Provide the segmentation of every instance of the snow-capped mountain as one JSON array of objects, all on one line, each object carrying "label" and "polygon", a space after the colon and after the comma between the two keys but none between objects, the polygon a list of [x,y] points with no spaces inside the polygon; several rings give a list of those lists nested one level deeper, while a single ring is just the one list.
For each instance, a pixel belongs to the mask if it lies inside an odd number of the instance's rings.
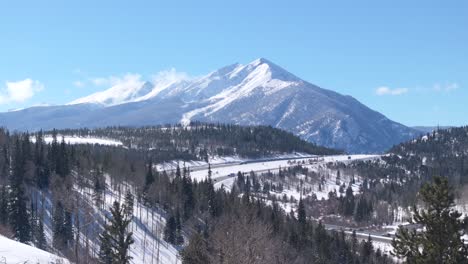
[{"label": "snow-capped mountain", "polygon": [[191,79],[162,79],[151,82],[134,81],[126,85],[115,85],[108,89],[74,101],[64,106],[36,107],[13,112],[0,114],[0,124],[12,129],[29,130],[60,128],[93,127],[115,125],[148,125],[195,121],[218,122],[246,125],[269,125],[289,131],[317,144],[346,150],[350,152],[378,152],[386,150],[393,145],[414,137],[417,131],[390,120],[381,114],[368,108],[350,96],[346,96],[319,87],[305,81],[262,57],[246,65],[238,64],[227,66],[202,77]]}]

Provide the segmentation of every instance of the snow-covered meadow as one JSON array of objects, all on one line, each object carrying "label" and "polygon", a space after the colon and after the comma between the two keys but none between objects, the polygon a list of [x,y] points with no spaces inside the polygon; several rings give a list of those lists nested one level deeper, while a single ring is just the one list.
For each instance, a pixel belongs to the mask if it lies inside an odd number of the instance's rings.
[{"label": "snow-covered meadow", "polygon": [[53,254],[25,244],[12,240],[0,235],[0,263],[21,263],[60,264],[64,264],[71,263],[66,259]]}]

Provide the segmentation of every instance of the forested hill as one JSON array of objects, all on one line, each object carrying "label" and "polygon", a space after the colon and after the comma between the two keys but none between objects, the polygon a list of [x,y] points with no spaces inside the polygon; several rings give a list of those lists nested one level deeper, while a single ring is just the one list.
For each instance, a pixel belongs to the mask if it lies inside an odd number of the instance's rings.
[{"label": "forested hill", "polygon": [[174,125],[143,127],[112,127],[93,129],[72,129],[44,132],[44,134],[51,134],[56,133],[60,135],[69,135],[83,137],[94,137],[114,139],[122,142],[125,147],[136,149],[149,149],[164,152],[179,152],[200,159],[205,159],[210,155],[212,156],[217,155],[221,156],[238,155],[244,157],[255,157],[279,153],[285,153],[298,152],[321,155],[337,154],[341,152],[339,151],[319,146],[303,140],[289,132],[267,126],[245,126],[217,124],[193,123],[189,126]]},{"label": "forested hill", "polygon": [[[191,263],[213,264],[218,263],[300,264],[311,263],[393,263],[390,259],[373,248],[370,239],[361,243],[355,238],[348,238],[344,232],[327,232],[323,225],[312,222],[303,208],[299,207],[298,212],[284,213],[276,202],[268,205],[250,195],[251,180],[247,177],[243,193],[235,186],[228,191],[224,188],[215,189],[209,170],[204,180],[193,181],[188,170],[184,167],[173,171],[157,171],[153,165],[160,157],[155,155],[158,151],[87,144],[70,145],[56,137],[49,144],[41,134],[36,135],[12,133],[0,128],[0,234],[67,258],[76,264],[111,263]],[[131,262],[108,261],[119,249]],[[113,243],[124,236],[134,239],[125,239],[125,243]],[[233,131],[242,131],[249,128],[239,128]],[[218,125],[211,128],[214,132]]]},{"label": "forested hill", "polygon": [[412,141],[400,144],[392,148],[389,152],[396,155],[398,162],[405,166],[408,170],[415,171],[419,170],[423,176],[443,175],[449,177],[454,184],[464,184],[468,183],[468,126],[462,127],[436,130]]},{"label": "forested hill", "polygon": [[448,156],[452,155],[456,156],[465,155],[468,153],[468,125],[463,127],[460,127],[444,129],[438,129],[417,139],[394,146],[389,152],[401,155],[402,154],[409,154],[421,156],[428,156],[439,154],[442,156]]}]

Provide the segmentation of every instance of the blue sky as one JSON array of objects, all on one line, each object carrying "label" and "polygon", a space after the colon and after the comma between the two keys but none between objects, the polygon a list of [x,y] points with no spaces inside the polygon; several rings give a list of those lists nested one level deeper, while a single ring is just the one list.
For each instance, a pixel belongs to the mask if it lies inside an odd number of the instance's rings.
[{"label": "blue sky", "polygon": [[468,1],[218,1],[113,1],[33,1],[4,1],[0,5],[0,111],[40,104],[61,104],[105,88],[105,84],[91,80],[120,80],[130,73],[148,80],[157,73],[171,69],[197,76],[235,62],[247,63],[259,57],[265,57],[300,77],[322,87],[353,96],[363,103],[395,120],[407,125],[468,125]]}]

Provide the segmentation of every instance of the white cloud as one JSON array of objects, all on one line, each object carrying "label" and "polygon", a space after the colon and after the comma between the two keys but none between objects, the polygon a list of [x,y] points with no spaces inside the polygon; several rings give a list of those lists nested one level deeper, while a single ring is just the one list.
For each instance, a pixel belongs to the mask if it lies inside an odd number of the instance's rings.
[{"label": "white cloud", "polygon": [[437,92],[450,92],[459,89],[459,87],[458,83],[454,82],[453,83],[449,83],[441,84],[437,83],[433,85],[433,90]]},{"label": "white cloud", "polygon": [[6,82],[5,87],[0,93],[0,103],[23,102],[33,97],[36,93],[41,91],[44,89],[44,85],[38,81],[27,78],[29,79],[13,82]]},{"label": "white cloud", "polygon": [[91,81],[95,86],[99,86],[108,85],[109,83],[109,78],[95,78],[91,79]]},{"label": "white cloud", "polygon": [[406,93],[410,90],[407,88],[396,88],[392,89],[388,87],[384,86],[380,87],[378,87],[375,91],[376,94],[380,96],[387,95],[393,95],[393,96],[397,95],[401,95]]},{"label": "white cloud", "polygon": [[90,79],[90,82],[96,86],[114,86],[129,83],[141,82],[142,75],[138,74],[128,73],[122,76],[116,76],[102,77],[94,78]]},{"label": "white cloud", "polygon": [[83,81],[76,81],[72,84],[76,87],[83,87],[85,85]]},{"label": "white cloud", "polygon": [[189,80],[191,78],[190,77],[187,73],[183,72],[177,72],[175,68],[172,68],[168,70],[161,71],[151,77],[152,82],[156,85],[160,84],[159,83],[163,84],[168,83],[172,83],[185,80]]}]

